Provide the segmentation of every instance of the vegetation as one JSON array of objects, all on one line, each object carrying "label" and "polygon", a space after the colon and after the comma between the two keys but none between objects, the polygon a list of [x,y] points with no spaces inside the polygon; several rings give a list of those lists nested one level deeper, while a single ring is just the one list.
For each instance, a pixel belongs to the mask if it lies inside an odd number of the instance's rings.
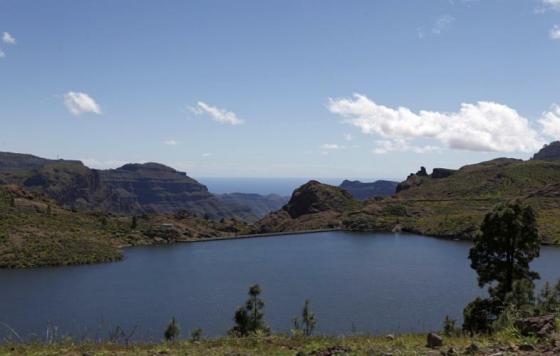
[{"label": "vegetation", "polygon": [[[300,355],[304,356],[319,355],[424,355],[432,354],[441,355],[440,351],[426,348],[426,334],[414,334],[394,335],[396,337],[356,335],[335,337],[329,336],[291,336],[280,334],[273,334],[268,336],[226,337],[198,341],[180,340],[170,343],[133,344],[127,345],[119,343],[104,342],[100,343],[64,341],[50,344],[42,343],[16,344],[7,343],[0,345],[0,355],[34,355],[38,356],[71,355],[195,355],[207,356],[218,355],[268,355],[289,356]],[[478,335],[472,338],[464,335],[446,337],[441,352],[446,353],[452,349],[455,354],[474,354],[469,350],[478,349],[477,355],[508,354],[520,354],[518,347],[527,345],[535,347],[534,355],[551,347],[550,344],[539,344],[534,339],[504,333],[492,336]]]},{"label": "vegetation", "polygon": [[131,223],[130,217],[122,217],[100,212],[85,212],[62,208],[55,202],[39,194],[34,194],[20,187],[12,185],[0,185],[0,268],[27,268],[43,266],[53,266],[96,263],[120,260],[123,257],[121,247],[131,245],[145,245],[197,240],[206,238],[234,236],[248,231],[247,224],[236,220],[227,220],[223,222],[207,221],[182,211],[172,215],[153,215],[134,218]]},{"label": "vegetation", "polygon": [[234,315],[235,326],[230,330],[230,334],[236,336],[248,336],[254,334],[267,334],[271,332],[264,319],[264,301],[259,298],[261,291],[259,284],[254,284],[249,289],[249,298],[246,302],[244,307],[238,307]]},{"label": "vegetation", "polygon": [[310,309],[310,300],[305,300],[304,306],[302,312],[301,321],[297,317],[293,319],[294,329],[294,334],[301,334],[305,336],[311,336],[315,327],[317,323],[314,313]]},{"label": "vegetation", "polygon": [[180,335],[180,326],[176,320],[174,316],[168,325],[164,333],[164,337],[166,341],[173,341],[177,339]]},{"label": "vegetation", "polygon": [[489,299],[478,298],[467,306],[464,312],[464,329],[473,332],[491,332],[491,323],[496,321],[507,305],[512,305],[519,308],[528,304],[532,301],[533,280],[539,278],[538,274],[530,270],[529,264],[534,258],[539,256],[540,246],[540,240],[535,215],[532,208],[516,202],[512,202],[505,204],[498,204],[485,217],[469,254],[471,266],[478,274],[478,281],[480,288],[489,285]]}]

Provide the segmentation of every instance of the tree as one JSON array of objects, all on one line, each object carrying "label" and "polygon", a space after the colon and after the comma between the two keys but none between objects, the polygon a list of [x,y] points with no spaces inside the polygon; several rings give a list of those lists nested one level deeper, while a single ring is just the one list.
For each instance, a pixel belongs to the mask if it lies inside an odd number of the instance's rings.
[{"label": "tree", "polygon": [[451,336],[457,334],[456,321],[448,316],[447,314],[444,319],[443,326],[443,334],[447,336]]},{"label": "tree", "polygon": [[137,227],[137,216],[133,215],[135,216],[132,216],[131,227],[132,230],[135,230]]},{"label": "tree", "polygon": [[168,341],[173,341],[180,336],[180,326],[177,322],[174,316],[168,325],[164,333],[165,340]]},{"label": "tree", "polygon": [[309,306],[310,302],[309,300],[305,300],[304,307],[302,313],[302,321],[303,331],[305,336],[310,336],[312,333],[315,327],[316,323],[315,314],[310,310]]},{"label": "tree", "polygon": [[525,311],[532,307],[533,299],[534,280],[540,278],[538,274],[530,270],[529,264],[534,258],[539,256],[540,248],[540,241],[535,214],[532,208],[517,202],[510,202],[506,204],[498,204],[485,217],[474,239],[474,244],[469,253],[472,268],[478,273],[478,286],[483,287],[488,284],[490,297],[486,299],[477,298],[464,309],[464,320],[463,329],[472,332],[490,332],[493,324],[504,310]]},{"label": "tree", "polygon": [[560,312],[560,281],[552,287],[550,285],[547,281],[537,297],[536,307],[537,313],[541,315],[553,313],[558,315]]},{"label": "tree", "polygon": [[230,333],[239,336],[247,336],[253,333],[260,332],[269,333],[270,331],[264,319],[264,301],[259,298],[261,291],[261,287],[257,284],[250,286],[249,293],[249,298],[246,302],[244,307],[238,307],[234,315],[235,326],[230,331]]},{"label": "tree", "polygon": [[304,306],[302,312],[302,318],[301,323],[298,317],[292,318],[293,326],[293,332],[295,335],[299,335],[303,334],[305,336],[310,336],[315,328],[316,324],[315,314],[310,310],[309,306],[310,302],[309,300],[305,300]]},{"label": "tree", "polygon": [[193,330],[192,329],[190,336],[191,334],[191,341],[194,342],[198,342],[202,339],[203,331],[201,328],[197,328]]},{"label": "tree", "polygon": [[471,266],[478,274],[478,281],[480,288],[489,283],[490,296],[503,302],[507,294],[512,291],[514,281],[519,280],[526,280],[530,282],[539,278],[538,273],[529,270],[529,264],[534,258],[539,256],[540,248],[540,240],[534,211],[531,207],[515,202],[509,203],[496,205],[492,211],[486,215],[474,240],[474,245],[471,249],[469,255]]}]

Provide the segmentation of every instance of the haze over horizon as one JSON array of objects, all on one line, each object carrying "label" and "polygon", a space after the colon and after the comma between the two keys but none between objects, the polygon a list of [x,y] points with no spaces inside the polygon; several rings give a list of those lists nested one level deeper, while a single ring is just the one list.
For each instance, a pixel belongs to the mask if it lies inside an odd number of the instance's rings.
[{"label": "haze over horizon", "polygon": [[129,162],[161,162],[196,177],[230,177],[403,178],[421,166],[454,168],[498,157],[528,158],[544,144],[560,137],[560,0],[497,1],[441,0],[426,2],[398,1],[285,1],[280,3],[208,1],[104,1],[88,2],[60,1],[46,5],[27,0],[0,0],[0,151],[22,152],[49,158],[79,159],[92,168],[113,168]]}]

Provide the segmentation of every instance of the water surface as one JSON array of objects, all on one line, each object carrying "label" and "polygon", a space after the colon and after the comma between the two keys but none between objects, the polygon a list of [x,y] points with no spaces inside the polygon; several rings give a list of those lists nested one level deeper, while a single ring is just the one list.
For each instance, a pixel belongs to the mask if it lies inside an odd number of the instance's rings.
[{"label": "water surface", "polygon": [[[244,303],[249,284],[260,283],[266,303],[266,316],[274,331],[289,331],[292,318],[299,313],[305,299],[309,298],[318,321],[317,331],[326,334],[421,332],[440,328],[445,314],[460,320],[463,306],[482,292],[477,286],[475,273],[470,269],[467,257],[470,244],[406,234],[386,234],[330,232],[322,233],[134,248],[127,249],[123,262],[96,265],[25,270],[0,270],[0,321],[6,323],[23,335],[37,334],[43,336],[49,323],[57,326],[60,333],[70,333],[75,336],[106,337],[109,329],[118,325],[129,331],[135,324],[139,326],[136,336],[143,339],[160,339],[165,326],[172,316],[176,316],[182,326],[184,337],[192,328],[201,327],[210,336],[224,335],[231,326],[235,307]],[[560,248],[544,247],[540,257],[533,265],[545,280],[554,281],[560,277]],[[0,336],[8,333],[0,326]]]}]

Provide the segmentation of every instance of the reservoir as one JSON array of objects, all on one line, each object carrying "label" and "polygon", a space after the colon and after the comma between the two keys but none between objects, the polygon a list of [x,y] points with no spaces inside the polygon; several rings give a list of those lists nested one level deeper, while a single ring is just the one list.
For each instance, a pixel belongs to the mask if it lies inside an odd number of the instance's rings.
[{"label": "reservoir", "polygon": [[[318,233],[131,248],[125,249],[125,261],[105,264],[25,270],[0,270],[0,323],[0,337],[12,334],[4,324],[8,325],[24,338],[44,337],[50,325],[56,328],[58,335],[69,335],[78,338],[106,338],[117,325],[127,332],[136,327],[133,339],[145,341],[161,340],[165,328],[171,317],[176,317],[182,327],[182,336],[187,338],[191,329],[202,328],[205,336],[222,336],[232,327],[235,308],[246,301],[249,285],[256,283],[260,284],[265,302],[265,317],[274,332],[289,332],[294,316],[299,316],[305,299],[309,299],[317,320],[317,333],[333,335],[358,333],[363,334],[379,334],[439,330],[446,315],[456,319],[460,326],[464,305],[485,292],[477,286],[476,275],[469,265],[468,254],[471,243],[445,240],[409,234],[322,232]],[[560,278],[560,248],[544,246],[532,266],[541,276],[540,286],[544,280],[555,282]]]}]

